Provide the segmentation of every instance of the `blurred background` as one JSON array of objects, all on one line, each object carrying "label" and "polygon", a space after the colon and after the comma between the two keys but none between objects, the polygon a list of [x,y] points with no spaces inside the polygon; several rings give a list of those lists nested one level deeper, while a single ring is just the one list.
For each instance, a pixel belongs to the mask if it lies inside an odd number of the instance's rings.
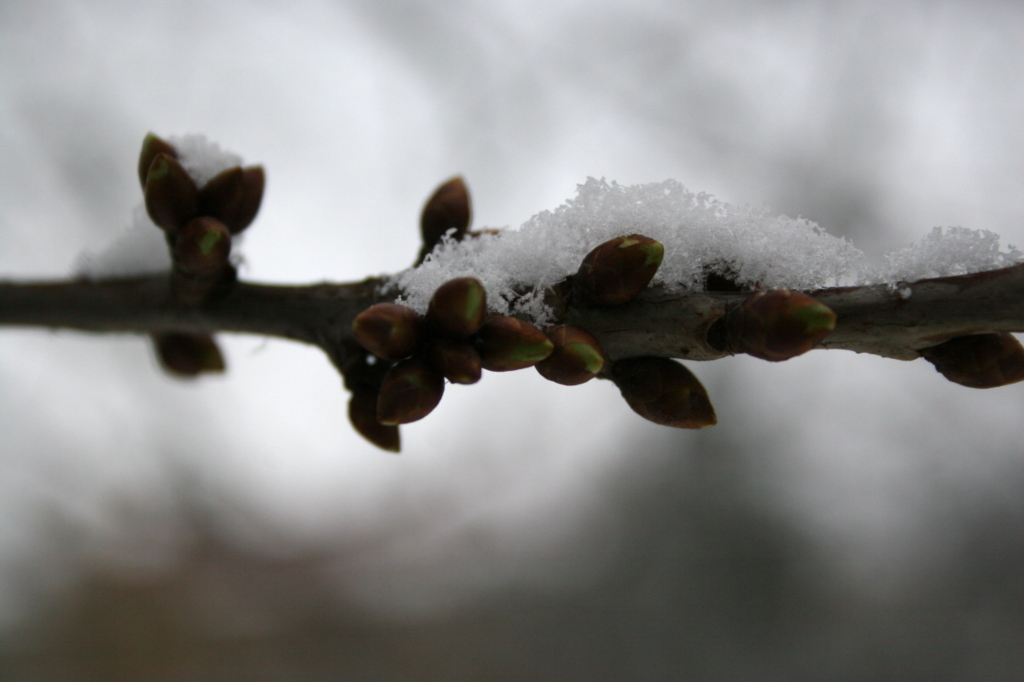
[{"label": "blurred background", "polygon": [[[378,452],[350,430],[340,378],[317,348],[253,337],[221,336],[230,368],[225,376],[184,382],[161,374],[145,338],[8,328],[0,330],[0,678],[14,680],[706,680],[1021,679],[1024,675],[1024,385],[979,392],[949,383],[923,361],[905,363],[843,352],[816,352],[775,366],[745,356],[693,366],[717,406],[718,427],[678,433],[633,415],[608,381],[568,388],[542,381],[533,371],[488,375],[476,387],[453,386],[430,418],[404,428],[401,456]],[[992,230],[1024,246],[1024,5],[1002,2],[537,2],[259,1],[77,2],[2,0],[0,9],[0,279],[68,277],[82,251],[99,251],[124,229],[141,197],[134,163],[144,134],[201,133],[267,169],[268,186],[260,216],[244,239],[245,279],[281,283],[352,280],[408,268],[418,251],[418,211],[438,183],[461,172],[474,198],[474,227],[512,227],[565,201],[589,175],[629,184],[675,179],[695,190],[813,220],[874,256],[914,241],[937,225]]]}]

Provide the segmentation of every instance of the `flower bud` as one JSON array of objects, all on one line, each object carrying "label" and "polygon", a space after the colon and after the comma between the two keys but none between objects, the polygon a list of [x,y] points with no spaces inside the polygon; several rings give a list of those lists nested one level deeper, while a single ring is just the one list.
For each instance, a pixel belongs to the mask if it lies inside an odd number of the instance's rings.
[{"label": "flower bud", "polygon": [[359,434],[378,447],[387,451],[396,453],[400,452],[400,440],[399,427],[395,425],[385,425],[380,423],[377,418],[377,401],[378,395],[376,391],[355,390],[351,396],[348,407],[348,414],[350,422]]},{"label": "flower bud", "polygon": [[177,159],[177,152],[174,147],[159,137],[152,133],[148,133],[144,139],[139,159],[138,172],[141,184],[144,190],[146,185],[147,176],[152,163],[157,154],[163,153],[173,158]]},{"label": "flower bud", "polygon": [[144,192],[146,209],[153,222],[167,232],[173,234],[198,213],[198,191],[194,182],[179,162],[174,157],[162,152],[154,157],[147,174]]},{"label": "flower bud", "polygon": [[591,334],[582,328],[570,325],[559,325],[547,331],[548,338],[553,342],[554,350],[550,355],[536,365],[537,371],[546,379],[564,385],[576,385],[584,383],[596,376],[603,369],[606,359],[598,342]]},{"label": "flower bud", "polygon": [[471,216],[471,207],[469,194],[462,177],[455,177],[440,186],[425,204],[421,217],[421,233],[423,245],[416,264],[419,265],[436,246],[450,229],[454,228],[454,238],[459,241],[464,237],[469,227]]},{"label": "flower bud", "polygon": [[410,356],[423,339],[424,326],[422,317],[411,308],[393,303],[379,303],[365,310],[354,318],[352,328],[354,337],[362,347],[378,357],[392,361],[397,361]]},{"label": "flower bud", "polygon": [[554,349],[554,345],[540,329],[530,323],[506,316],[493,316],[484,323],[478,333],[478,348],[483,368],[495,372],[516,370],[532,366],[549,356]]},{"label": "flower bud", "polygon": [[384,375],[377,401],[377,418],[380,423],[386,425],[395,425],[416,421],[426,416],[439,404],[444,392],[444,377],[421,357],[412,357],[397,363]]},{"label": "flower bud", "polygon": [[426,316],[427,326],[435,333],[445,338],[456,339],[464,339],[476,333],[480,328],[486,312],[486,292],[479,280],[469,277],[462,277],[450,280],[439,287],[431,298]]},{"label": "flower bud", "polygon": [[228,228],[232,234],[237,234],[246,228],[254,219],[260,207],[265,183],[265,176],[262,167],[258,166],[243,168],[236,166],[223,171],[211,179],[199,192],[199,210],[202,215],[212,216],[222,221]]},{"label": "flower bud", "polygon": [[203,372],[223,372],[226,366],[221,352],[212,336],[207,334],[173,333],[161,333],[152,335],[160,364],[168,373],[183,377],[194,377]]},{"label": "flower bud", "polygon": [[920,354],[950,381],[973,388],[990,388],[1006,385],[1024,380],[1024,349],[1021,344],[1012,334],[1003,332],[971,335],[955,338],[934,346],[919,350]]},{"label": "flower bud", "polygon": [[705,389],[691,372],[679,363],[665,357],[636,357],[617,361],[612,365],[611,376],[629,405],[640,416],[658,424],[680,428],[701,428],[717,424],[717,419]]},{"label": "flower bud", "polygon": [[175,264],[187,273],[203,277],[215,275],[228,264],[231,246],[231,236],[226,226],[215,218],[203,216],[189,221],[181,230],[174,239],[173,253]]},{"label": "flower bud", "polygon": [[461,340],[435,339],[429,346],[426,357],[431,366],[435,367],[449,382],[466,385],[473,384],[480,380],[482,367],[480,356],[476,349],[469,341]]},{"label": "flower bud", "polygon": [[585,257],[573,280],[576,292],[585,304],[609,306],[622,304],[636,297],[651,281],[662,261],[664,254],[664,247],[660,242],[638,234],[634,234],[608,241],[598,246]]},{"label": "flower bud", "polygon": [[803,354],[820,343],[835,328],[836,316],[832,310],[812,297],[797,291],[773,290],[753,294],[737,309],[730,314],[727,322],[728,332],[737,350],[768,361],[782,361]]}]

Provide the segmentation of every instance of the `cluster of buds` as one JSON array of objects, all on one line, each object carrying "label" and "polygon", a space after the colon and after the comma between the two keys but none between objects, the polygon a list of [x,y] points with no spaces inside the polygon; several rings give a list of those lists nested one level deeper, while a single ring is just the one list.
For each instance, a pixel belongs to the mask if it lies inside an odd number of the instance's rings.
[{"label": "cluster of buds", "polygon": [[[150,133],[144,139],[139,159],[138,172],[144,195],[146,210],[153,222],[165,232],[172,258],[172,292],[177,303],[188,306],[198,306],[218,292],[224,291],[235,281],[236,273],[230,261],[232,235],[238,234],[252,223],[261,204],[265,181],[264,171],[260,166],[227,168],[199,188],[179,160],[178,151],[169,143]],[[166,371],[179,376],[194,376],[203,372],[218,372],[224,369],[223,356],[211,335],[175,333],[153,336],[158,357]]]},{"label": "cluster of buds", "polygon": [[920,355],[933,364],[937,370],[950,381],[972,388],[991,388],[1007,385],[1024,380],[1024,346],[1009,332],[970,335],[955,338],[934,346],[920,350]]}]

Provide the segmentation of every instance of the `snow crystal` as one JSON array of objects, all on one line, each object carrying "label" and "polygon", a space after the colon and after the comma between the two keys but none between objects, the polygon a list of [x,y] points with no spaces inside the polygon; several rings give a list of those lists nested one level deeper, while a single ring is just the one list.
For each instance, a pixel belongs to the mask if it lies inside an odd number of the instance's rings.
[{"label": "snow crystal", "polygon": [[665,259],[653,281],[669,291],[700,290],[709,271],[724,275],[744,287],[810,290],[836,285],[899,282],[1001,268],[1021,262],[1023,254],[1012,247],[1001,252],[997,234],[956,228],[936,229],[920,243],[888,254],[883,265],[870,265],[861,251],[844,239],[832,236],[810,220],[771,215],[767,210],[726,204],[705,193],[694,194],[675,181],[629,186],[592,178],[577,187],[577,196],[554,210],[539,213],[518,229],[483,235],[457,242],[447,238],[419,267],[397,274],[388,284],[388,290],[402,292],[397,300],[423,313],[438,285],[454,277],[473,276],[482,281],[488,293],[489,306],[494,312],[525,316],[541,324],[550,322],[551,312],[546,307],[539,292],[574,273],[587,253],[602,242],[636,232],[658,240],[665,246]]},{"label": "snow crystal", "polygon": [[[127,277],[151,274],[170,270],[171,262],[164,232],[151,221],[144,207],[141,203],[134,209],[131,225],[120,233],[108,247],[97,253],[86,252],[80,255],[74,269],[78,276],[94,279],[106,277]],[[178,154],[178,159],[198,187],[202,187],[213,177],[227,168],[242,165],[243,159],[236,154],[222,150],[217,144],[207,140],[205,136],[196,134],[167,137],[166,141],[174,147]],[[232,260],[237,263],[241,261],[239,236],[235,236],[232,245]]]}]

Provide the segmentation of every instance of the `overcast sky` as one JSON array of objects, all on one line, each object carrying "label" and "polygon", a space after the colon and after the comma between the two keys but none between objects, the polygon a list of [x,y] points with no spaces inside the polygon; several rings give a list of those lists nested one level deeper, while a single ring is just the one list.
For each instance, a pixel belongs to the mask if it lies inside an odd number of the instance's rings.
[{"label": "overcast sky", "polygon": [[[140,198],[135,163],[143,135],[198,132],[267,169],[268,186],[260,216],[245,237],[243,278],[268,282],[346,281],[407,268],[418,251],[417,219],[423,202],[440,182],[460,172],[473,194],[475,227],[512,227],[565,201],[589,175],[630,184],[673,179],[732,203],[747,203],[810,219],[873,255],[908,244],[938,225],[991,230],[1024,247],[1024,7],[1014,3],[472,2],[68,2],[4,0],[0,10],[0,278],[65,277],[83,251],[99,250],[127,226]],[[444,607],[511,581],[557,590],[592,580],[615,549],[624,489],[640,499],[666,469],[686,471],[699,457],[741,461],[745,493],[816,539],[851,581],[896,586],[943,552],[953,501],[1021,500],[1023,385],[978,392],[947,382],[923,361],[905,363],[843,352],[818,352],[775,366],[746,357],[693,366],[716,406],[720,425],[701,433],[669,433],[634,416],[608,381],[570,389],[542,381],[533,371],[488,376],[477,386],[451,388],[434,415],[403,430],[403,453],[397,457],[375,450],[350,430],[340,379],[320,350],[252,337],[222,337],[230,370],[223,376],[185,383],[160,374],[145,339],[6,329],[0,331],[0,620],[14,620],[36,593],[94,563],[139,569],[165,562],[183,543],[170,519],[183,498],[202,504],[223,534],[268,551],[313,545],[347,556],[341,590],[373,607],[403,611]]]}]

